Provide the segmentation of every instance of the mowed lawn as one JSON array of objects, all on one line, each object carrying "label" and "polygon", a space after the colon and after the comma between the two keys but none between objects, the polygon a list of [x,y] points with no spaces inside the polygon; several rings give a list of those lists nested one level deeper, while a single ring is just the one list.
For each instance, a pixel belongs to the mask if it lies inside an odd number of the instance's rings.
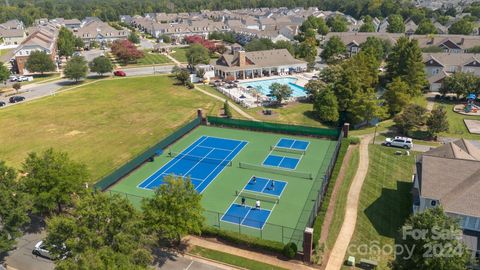
[{"label": "mowed lawn", "polygon": [[183,63],[187,63],[188,62],[187,60],[186,53],[188,49],[188,47],[179,47],[175,48],[172,48],[173,52],[170,55],[178,61]]},{"label": "mowed lawn", "polygon": [[[377,145],[369,145],[369,151],[370,163],[366,179],[362,187],[356,227],[346,258],[350,255],[355,256],[358,262],[361,258],[367,258],[379,261],[379,269],[388,269],[387,263],[394,258],[393,254],[388,252],[395,243],[395,239],[399,237],[399,231],[410,214],[412,206],[411,191],[412,185],[411,180],[415,158],[413,153],[409,156],[403,155],[394,155],[398,149]],[[382,252],[376,253],[377,247],[381,250],[383,246],[388,246],[385,253]],[[368,252],[371,247],[373,252]]]},{"label": "mowed lawn", "polygon": [[19,168],[27,153],[33,151],[41,151],[50,147],[68,152],[73,159],[87,164],[92,182],[129,160],[151,145],[157,142],[194,117],[197,108],[202,108],[206,111],[218,111],[222,103],[199,92],[173,85],[172,79],[166,76],[156,76],[154,77],[111,79],[102,81],[49,97],[0,110],[0,125],[3,129],[0,133],[0,159],[5,160],[7,164]]},{"label": "mowed lawn", "polygon": [[449,124],[449,132],[444,132],[439,135],[442,137],[446,137],[461,138],[473,140],[480,140],[480,135],[472,134],[469,132],[463,120],[465,119],[480,120],[480,116],[469,116],[460,114],[453,111],[454,103],[448,102],[442,103],[437,101],[435,104],[436,107],[441,105],[445,106],[447,112],[447,116]]},{"label": "mowed lawn", "polygon": [[144,57],[143,57],[139,59],[134,63],[128,63],[127,65],[123,62],[118,60],[115,61],[122,66],[134,66],[153,65],[159,65],[170,64],[172,63],[170,59],[166,56],[162,54],[158,53],[155,53],[148,50],[144,50]]}]

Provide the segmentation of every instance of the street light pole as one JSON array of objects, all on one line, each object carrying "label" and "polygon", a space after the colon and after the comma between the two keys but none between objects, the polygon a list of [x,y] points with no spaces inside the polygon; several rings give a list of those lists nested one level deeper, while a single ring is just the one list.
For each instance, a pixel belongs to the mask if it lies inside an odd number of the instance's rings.
[{"label": "street light pole", "polygon": [[377,124],[375,124],[374,136],[373,140],[373,144],[375,144],[375,140],[378,126],[378,122]]}]

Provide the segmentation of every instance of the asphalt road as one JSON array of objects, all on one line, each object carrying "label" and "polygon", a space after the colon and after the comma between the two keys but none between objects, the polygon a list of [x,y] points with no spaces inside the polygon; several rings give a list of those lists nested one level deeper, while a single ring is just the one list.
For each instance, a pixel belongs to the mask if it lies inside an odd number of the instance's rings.
[{"label": "asphalt road", "polygon": [[[25,102],[45,96],[54,95],[56,91],[63,87],[68,86],[75,86],[75,83],[73,81],[66,79],[62,79],[58,80],[44,83],[27,85],[23,87],[18,95],[22,96],[26,98]],[[137,76],[159,74],[163,74],[170,73],[174,65],[164,66],[144,67],[124,69],[122,70],[126,73],[127,77],[133,76]],[[13,105],[7,102],[10,97],[0,96],[0,101],[4,101],[7,105],[6,107]],[[91,73],[87,76],[91,77],[96,75],[95,73]]]},{"label": "asphalt road", "polygon": [[[36,243],[45,237],[45,232],[39,233],[28,233],[17,240],[17,249],[9,252],[5,259],[5,262],[7,266],[20,270],[52,270],[56,267],[53,262],[45,258],[33,255],[32,252]],[[232,268],[186,255],[185,256],[167,253],[162,253],[157,256],[156,260],[156,269],[175,270],[220,270],[230,269]],[[0,257],[0,262],[2,261]]]}]

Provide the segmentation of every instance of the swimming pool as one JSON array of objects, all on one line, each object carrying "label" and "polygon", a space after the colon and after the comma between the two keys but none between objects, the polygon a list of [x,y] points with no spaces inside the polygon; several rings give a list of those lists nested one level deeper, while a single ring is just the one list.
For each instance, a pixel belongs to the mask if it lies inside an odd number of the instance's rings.
[{"label": "swimming pool", "polygon": [[261,80],[254,81],[241,83],[239,85],[243,87],[248,88],[248,86],[250,86],[256,89],[261,93],[265,95],[269,94],[270,93],[270,89],[269,87],[274,83],[286,84],[287,85],[292,89],[292,97],[299,97],[306,96],[305,90],[304,87],[300,86],[294,83],[298,80],[297,79],[290,77],[286,77],[288,78],[281,78]]}]

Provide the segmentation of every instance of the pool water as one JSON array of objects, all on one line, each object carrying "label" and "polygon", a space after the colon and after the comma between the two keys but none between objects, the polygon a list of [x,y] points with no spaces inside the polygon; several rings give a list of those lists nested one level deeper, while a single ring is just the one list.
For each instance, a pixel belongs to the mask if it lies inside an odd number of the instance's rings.
[{"label": "pool water", "polygon": [[301,97],[306,96],[305,90],[304,87],[300,86],[294,83],[298,80],[297,79],[289,77],[287,78],[281,78],[261,80],[241,83],[239,85],[246,88],[250,86],[254,88],[261,93],[265,95],[269,94],[270,93],[270,89],[269,87],[274,83],[286,84],[287,85],[292,89],[292,97]]}]

